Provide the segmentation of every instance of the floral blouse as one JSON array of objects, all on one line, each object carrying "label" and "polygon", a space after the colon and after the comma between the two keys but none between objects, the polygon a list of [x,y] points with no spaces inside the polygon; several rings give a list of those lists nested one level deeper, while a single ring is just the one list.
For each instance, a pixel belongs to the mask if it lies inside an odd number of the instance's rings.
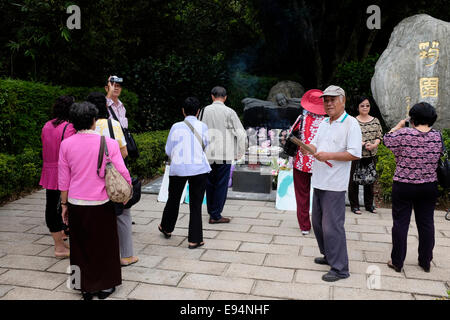
[{"label": "floral blouse", "polygon": [[[308,144],[312,141],[318,130],[319,125],[325,116],[312,113],[305,110],[303,112],[303,124],[301,132],[301,139],[304,143]],[[314,161],[314,157],[308,153],[304,154],[301,151],[299,147],[295,159],[294,164],[294,168],[303,172],[312,173],[312,166]],[[299,121],[294,128],[290,129],[289,133],[293,130],[299,129],[301,122]],[[295,122],[302,116],[301,114]]]},{"label": "floral blouse", "polygon": [[415,184],[434,182],[437,181],[437,176],[436,171],[442,148],[442,143],[440,134],[437,130],[432,130],[428,132],[422,132],[414,128],[403,128],[391,133],[384,134],[384,144],[394,153],[396,160],[396,168],[393,180],[400,182]]}]

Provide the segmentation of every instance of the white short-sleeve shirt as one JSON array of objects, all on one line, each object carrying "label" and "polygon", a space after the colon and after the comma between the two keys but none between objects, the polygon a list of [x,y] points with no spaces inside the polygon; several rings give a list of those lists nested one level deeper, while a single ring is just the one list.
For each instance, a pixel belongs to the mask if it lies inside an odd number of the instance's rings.
[{"label": "white short-sleeve shirt", "polygon": [[[311,143],[317,148],[317,152],[348,152],[354,156],[360,158],[362,151],[362,136],[360,127],[357,120],[353,117],[344,112],[339,118],[331,123],[329,118],[325,118],[320,124],[316,135]],[[346,191],[348,187],[350,175],[351,161],[341,161],[329,160],[333,167],[331,169],[326,163],[319,161],[314,161],[312,169],[312,176],[311,183],[312,187],[322,190],[335,191]]]}]

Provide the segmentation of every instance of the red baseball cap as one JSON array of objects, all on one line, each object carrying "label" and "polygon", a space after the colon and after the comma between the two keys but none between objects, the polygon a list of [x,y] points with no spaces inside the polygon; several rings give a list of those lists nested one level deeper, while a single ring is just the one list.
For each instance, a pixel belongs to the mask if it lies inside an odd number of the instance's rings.
[{"label": "red baseball cap", "polygon": [[326,114],[323,103],[323,98],[321,98],[321,95],[324,95],[322,91],[318,89],[311,89],[304,94],[301,100],[301,104],[303,108],[312,113],[320,115],[324,115]]}]

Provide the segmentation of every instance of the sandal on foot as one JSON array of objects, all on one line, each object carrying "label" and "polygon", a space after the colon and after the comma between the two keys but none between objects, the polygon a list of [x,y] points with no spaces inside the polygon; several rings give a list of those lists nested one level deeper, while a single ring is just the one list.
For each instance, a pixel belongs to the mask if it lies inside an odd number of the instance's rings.
[{"label": "sandal on foot", "polygon": [[189,244],[188,248],[190,249],[194,249],[200,247],[204,245],[204,242],[199,242],[201,243],[192,244],[194,245]]},{"label": "sandal on foot", "polygon": [[168,233],[163,230],[161,226],[162,225],[158,225],[158,230],[162,233],[163,233],[166,239],[169,239],[171,237],[171,233]]},{"label": "sandal on foot", "polygon": [[401,272],[401,268],[399,268],[392,263],[392,260],[389,260],[387,264],[389,268],[393,269],[397,272],[399,273]]},{"label": "sandal on foot", "polygon": [[362,213],[360,209],[361,208],[352,208],[351,210],[354,214],[361,215]]},{"label": "sandal on foot", "polygon": [[377,213],[376,210],[375,206],[373,206],[369,208],[365,208],[367,209],[365,210],[375,214]]},{"label": "sandal on foot", "polygon": [[130,256],[132,257],[121,258],[121,266],[128,266],[133,264],[139,261],[139,258],[134,256]]}]

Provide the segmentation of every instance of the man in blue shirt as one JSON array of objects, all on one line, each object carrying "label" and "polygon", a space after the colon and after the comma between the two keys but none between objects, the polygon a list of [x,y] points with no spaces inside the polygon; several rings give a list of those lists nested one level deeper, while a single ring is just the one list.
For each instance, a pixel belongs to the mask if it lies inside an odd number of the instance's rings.
[{"label": "man in blue shirt", "polygon": [[196,118],[200,109],[200,103],[198,99],[194,97],[189,97],[184,102],[182,110],[185,120],[174,124],[170,130],[165,149],[166,153],[169,157],[171,162],[169,176],[169,193],[167,202],[164,209],[161,223],[158,227],[159,231],[164,234],[165,238],[170,238],[171,234],[175,227],[179,211],[180,199],[187,181],[189,181],[190,217],[188,234],[189,248],[193,249],[203,245],[202,221],[201,210],[207,182],[208,174],[211,170],[208,160],[205,153],[205,149],[209,143],[208,136],[208,127]]}]

